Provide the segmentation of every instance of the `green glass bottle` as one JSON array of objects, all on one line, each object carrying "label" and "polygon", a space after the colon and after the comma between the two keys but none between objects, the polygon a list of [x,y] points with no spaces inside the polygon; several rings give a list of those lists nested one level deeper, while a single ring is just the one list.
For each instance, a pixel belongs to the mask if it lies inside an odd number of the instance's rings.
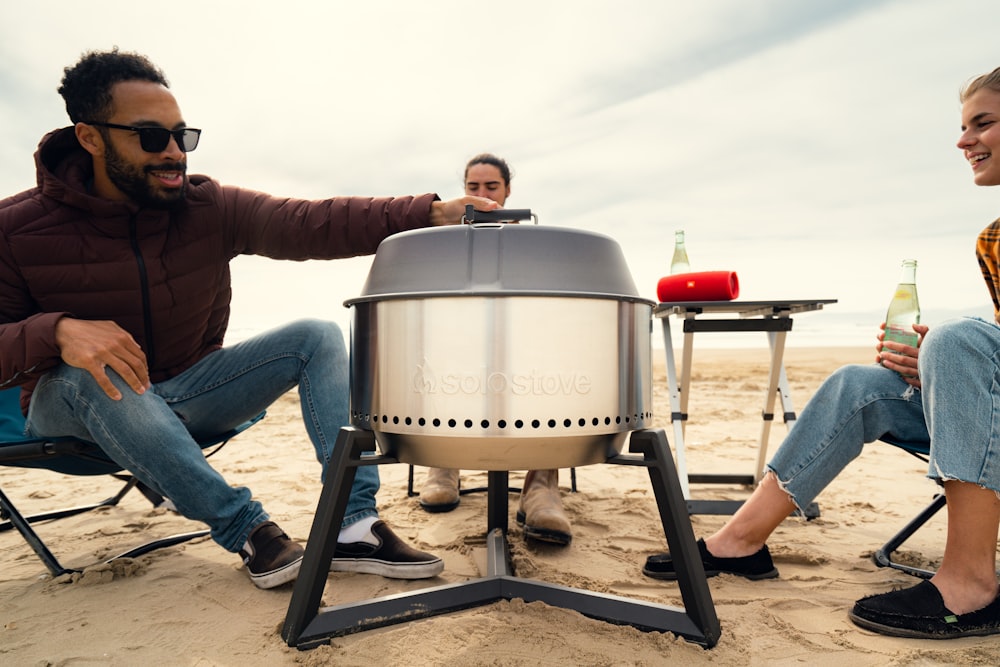
[{"label": "green glass bottle", "polygon": [[675,232],[675,246],[670,269],[670,274],[690,273],[690,266],[685,244],[685,233],[682,229]]},{"label": "green glass bottle", "polygon": [[894,341],[916,347],[919,339],[918,335],[913,329],[912,325],[920,322],[920,310],[915,279],[917,260],[907,259],[902,262],[901,276],[893,297],[889,305],[885,320],[885,332],[884,341]]}]

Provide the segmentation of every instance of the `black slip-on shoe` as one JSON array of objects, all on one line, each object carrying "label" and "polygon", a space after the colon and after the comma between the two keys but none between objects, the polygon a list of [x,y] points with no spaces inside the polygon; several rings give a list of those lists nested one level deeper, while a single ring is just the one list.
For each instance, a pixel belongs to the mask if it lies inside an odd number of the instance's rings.
[{"label": "black slip-on shoe", "polygon": [[249,534],[246,545],[239,552],[251,580],[258,588],[269,589],[292,581],[297,577],[304,554],[304,548],[292,540],[272,521],[265,521],[254,528]]},{"label": "black slip-on shoe", "polygon": [[955,614],[947,608],[937,587],[929,581],[925,580],[913,587],[865,597],[857,601],[849,614],[850,620],[860,627],[882,634],[899,637],[933,639],[949,639],[962,637],[1000,634],[1000,595],[984,608],[964,614]]},{"label": "black slip-on shoe", "polygon": [[378,544],[371,544],[366,542],[338,543],[331,564],[331,571],[354,572],[373,574],[400,579],[422,579],[436,576],[443,571],[444,564],[441,558],[415,549],[403,542],[381,519],[372,525],[371,532],[378,540]]},{"label": "black slip-on shoe", "polygon": [[[709,552],[703,539],[698,539],[697,544],[706,576],[713,577],[721,573],[733,574],[752,580],[775,578],[779,574],[774,565],[766,544],[757,552],[749,556],[733,558],[716,557]],[[654,579],[667,580],[674,580],[678,578],[672,557],[668,553],[649,555],[643,568],[643,574]]]}]

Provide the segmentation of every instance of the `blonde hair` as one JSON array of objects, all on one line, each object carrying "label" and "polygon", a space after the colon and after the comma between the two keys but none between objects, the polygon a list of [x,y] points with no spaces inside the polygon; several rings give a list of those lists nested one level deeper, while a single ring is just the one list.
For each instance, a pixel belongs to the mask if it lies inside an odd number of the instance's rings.
[{"label": "blonde hair", "polygon": [[984,74],[975,78],[964,86],[960,93],[960,102],[964,103],[973,95],[983,89],[989,89],[1000,93],[1000,67],[987,74]]}]

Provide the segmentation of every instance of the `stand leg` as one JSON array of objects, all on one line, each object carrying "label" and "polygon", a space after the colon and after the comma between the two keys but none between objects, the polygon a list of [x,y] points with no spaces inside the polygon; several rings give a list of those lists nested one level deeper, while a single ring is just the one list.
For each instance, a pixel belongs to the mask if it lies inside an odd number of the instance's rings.
[{"label": "stand leg", "polygon": [[326,477],[308,540],[308,544],[293,591],[290,604],[282,630],[282,637],[291,644],[316,616],[336,546],[336,542],[346,509],[351,488],[355,478],[357,465],[363,452],[375,450],[374,433],[351,427],[343,427],[339,433],[326,472]]},{"label": "stand leg", "polygon": [[508,515],[509,471],[488,471],[488,486],[487,490],[488,500],[488,509],[487,534],[498,528],[505,535],[508,530]]},{"label": "stand leg", "polygon": [[660,429],[635,431],[630,438],[629,451],[642,454],[647,466],[667,544],[678,574],[678,584],[687,614],[704,634],[709,647],[714,646],[721,634],[721,629],[696,543],[687,508],[687,504],[681,492],[678,476],[664,432]]}]

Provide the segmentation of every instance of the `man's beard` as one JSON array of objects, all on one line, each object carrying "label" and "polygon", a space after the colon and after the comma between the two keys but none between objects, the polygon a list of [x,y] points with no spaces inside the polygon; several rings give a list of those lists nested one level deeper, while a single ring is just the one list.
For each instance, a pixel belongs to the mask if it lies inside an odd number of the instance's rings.
[{"label": "man's beard", "polygon": [[162,209],[170,209],[178,207],[183,203],[186,191],[187,181],[186,176],[180,188],[167,190],[155,188],[150,184],[148,174],[153,171],[164,170],[186,172],[186,165],[182,163],[171,163],[167,165],[149,165],[140,168],[129,163],[107,142],[105,152],[105,163],[109,180],[134,203],[142,207]]}]

